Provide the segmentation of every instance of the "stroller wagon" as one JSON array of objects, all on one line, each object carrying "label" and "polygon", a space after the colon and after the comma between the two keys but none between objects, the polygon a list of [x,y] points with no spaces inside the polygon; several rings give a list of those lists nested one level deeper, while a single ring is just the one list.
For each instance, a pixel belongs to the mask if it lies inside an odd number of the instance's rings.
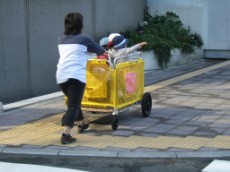
[{"label": "stroller wagon", "polygon": [[[87,61],[86,80],[86,86],[81,105],[82,110],[86,111],[95,112],[109,112],[113,114],[113,120],[111,124],[113,130],[117,130],[119,125],[118,114],[123,111],[128,109],[131,105],[140,104],[143,116],[147,117],[150,115],[152,107],[152,101],[151,94],[147,92],[144,94],[144,64],[141,53],[135,53],[127,56],[114,59],[114,61],[108,60],[90,59]],[[119,61],[123,61],[122,63],[118,63]]]}]

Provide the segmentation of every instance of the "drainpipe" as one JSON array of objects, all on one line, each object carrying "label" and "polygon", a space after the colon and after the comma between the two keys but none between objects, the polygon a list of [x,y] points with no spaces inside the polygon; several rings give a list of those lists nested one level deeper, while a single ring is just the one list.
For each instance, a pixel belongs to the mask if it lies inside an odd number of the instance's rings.
[{"label": "drainpipe", "polygon": [[3,105],[1,101],[0,104],[0,115],[3,111]]},{"label": "drainpipe", "polygon": [[96,31],[96,0],[93,0],[92,3],[92,22],[93,28],[92,26],[93,30],[93,34],[94,40],[98,39],[97,38],[96,34],[97,36]]},{"label": "drainpipe", "polygon": [[30,49],[30,22],[29,18],[30,20],[29,11],[29,1],[31,0],[25,0],[25,26],[26,30],[25,28],[26,35],[25,33],[26,37],[26,44],[27,60],[27,77],[26,75],[27,79],[27,97],[31,97],[32,96],[31,79],[31,66]]}]

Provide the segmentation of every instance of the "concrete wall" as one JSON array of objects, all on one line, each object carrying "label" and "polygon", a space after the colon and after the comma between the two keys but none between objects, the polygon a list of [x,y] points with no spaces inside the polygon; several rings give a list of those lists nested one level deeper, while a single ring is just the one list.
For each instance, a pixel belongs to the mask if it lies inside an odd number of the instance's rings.
[{"label": "concrete wall", "polygon": [[4,100],[10,100],[16,97],[25,97],[29,95],[28,91],[29,89],[29,85],[28,62],[29,64],[27,46],[26,19],[26,6],[24,0],[18,0],[16,4],[14,0],[2,0],[0,3],[0,25],[1,23],[0,32],[0,102],[4,102]]},{"label": "concrete wall", "polygon": [[96,0],[95,8],[96,10],[95,20],[96,30],[96,38],[99,38],[109,31],[110,32],[124,31],[129,29],[133,29],[137,27],[138,21],[139,21],[143,20],[143,16],[144,2],[140,0],[108,0],[110,1],[102,0]]},{"label": "concrete wall", "polygon": [[[230,1],[228,0],[168,0],[147,0],[147,5],[149,6],[149,10],[152,15],[157,14],[161,14],[167,11],[173,11],[178,14],[185,25],[190,26],[193,31],[200,33],[204,41],[204,45],[203,49],[208,53],[205,53],[217,58],[222,58],[222,54],[226,58],[230,58],[230,32],[229,34],[230,26]],[[217,51],[212,51],[216,49]],[[218,54],[213,53],[218,52]]]},{"label": "concrete wall", "polygon": [[58,60],[57,41],[57,37],[63,33],[64,27],[64,18],[67,13],[76,11],[82,13],[84,17],[84,33],[88,34],[96,40],[107,34],[107,32],[117,32],[124,31],[128,29],[132,29],[136,27],[138,22],[143,19],[143,0],[109,0],[111,1],[103,0],[31,0],[1,0],[0,3],[0,64],[0,102],[7,103],[53,92],[60,90],[56,85],[55,76],[56,65]]}]

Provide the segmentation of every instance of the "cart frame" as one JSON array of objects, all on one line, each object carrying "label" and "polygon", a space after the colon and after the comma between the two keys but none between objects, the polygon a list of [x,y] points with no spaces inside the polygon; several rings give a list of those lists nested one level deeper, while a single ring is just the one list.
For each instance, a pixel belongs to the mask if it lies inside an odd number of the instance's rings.
[{"label": "cart frame", "polygon": [[[147,117],[150,115],[152,107],[152,101],[151,94],[147,92],[144,94],[144,62],[142,59],[142,53],[138,52],[129,55],[116,58],[112,61],[111,59],[107,60],[92,59],[88,59],[87,63],[86,78],[86,86],[85,91],[81,105],[82,111],[99,112],[105,112],[110,113],[114,116],[113,120],[111,124],[113,130],[117,130],[119,125],[118,114],[127,110],[134,105],[140,104],[141,106],[143,117]],[[117,64],[121,60],[126,62]]]}]

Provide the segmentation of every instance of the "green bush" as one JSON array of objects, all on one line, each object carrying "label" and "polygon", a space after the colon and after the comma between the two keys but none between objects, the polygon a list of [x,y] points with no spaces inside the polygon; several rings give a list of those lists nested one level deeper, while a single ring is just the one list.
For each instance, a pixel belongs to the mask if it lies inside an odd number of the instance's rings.
[{"label": "green bush", "polygon": [[193,53],[196,47],[200,48],[204,44],[200,35],[196,33],[192,33],[190,28],[184,26],[179,17],[179,16],[172,12],[168,12],[164,15],[160,15],[152,16],[145,10],[145,20],[149,24],[144,25],[141,32],[137,29],[123,33],[125,37],[129,39],[129,46],[145,41],[149,44],[143,48],[144,51],[153,50],[154,53],[158,60],[158,63],[161,68],[166,68],[171,56],[171,50],[176,48],[181,49],[182,53]]}]

